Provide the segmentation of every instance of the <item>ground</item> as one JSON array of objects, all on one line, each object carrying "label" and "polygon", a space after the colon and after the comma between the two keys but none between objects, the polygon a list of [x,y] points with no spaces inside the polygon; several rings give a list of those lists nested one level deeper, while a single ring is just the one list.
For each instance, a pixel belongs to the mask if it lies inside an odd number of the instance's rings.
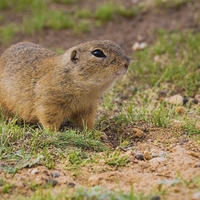
[{"label": "ground", "polygon": [[[112,199],[170,199],[200,199],[200,113],[199,109],[200,101],[198,88],[191,91],[184,87],[175,86],[168,81],[163,85],[159,83],[152,86],[144,81],[140,83],[140,77],[146,77],[145,70],[141,73],[136,69],[138,62],[145,67],[149,60],[139,59],[143,50],[133,49],[135,42],[147,44],[148,48],[161,47],[159,41],[164,37],[159,34],[164,30],[167,34],[184,35],[175,48],[179,48],[186,37],[192,32],[192,37],[200,32],[200,1],[194,1],[184,1],[180,6],[168,7],[163,6],[152,7],[149,1],[126,1],[125,7],[137,6],[142,2],[145,6],[135,17],[127,17],[117,16],[99,26],[95,26],[93,20],[90,32],[77,35],[70,29],[55,30],[50,28],[45,28],[41,31],[32,35],[19,33],[7,44],[3,43],[0,47],[0,54],[10,45],[22,41],[29,41],[55,50],[68,48],[84,41],[96,39],[108,39],[116,41],[130,57],[134,67],[123,77],[115,83],[112,90],[105,95],[104,102],[100,107],[96,124],[96,131],[92,132],[99,141],[92,146],[73,147],[76,141],[69,139],[73,144],[70,150],[62,146],[56,146],[56,138],[61,139],[57,142],[61,145],[61,141],[65,141],[63,134],[71,134],[66,132],[58,133],[40,133],[40,129],[33,133],[26,130],[21,134],[21,138],[13,137],[15,130],[9,131],[9,127],[4,132],[1,124],[1,141],[2,145],[0,167],[0,193],[2,199],[22,199],[26,198],[35,199]],[[154,56],[151,50],[145,49],[152,57],[153,62],[161,64],[166,61],[168,65],[173,58],[167,53]],[[23,151],[27,152],[34,147],[29,146],[29,142],[37,148],[44,150],[35,151],[37,155],[29,158],[29,154],[23,153],[21,148],[19,152],[20,143],[23,143]],[[195,118],[195,123],[185,129],[184,120],[187,112],[187,118]],[[16,18],[21,19],[21,15],[9,16],[10,10],[2,11],[8,18],[8,23]],[[85,143],[90,142],[91,136],[81,136],[89,133],[81,133],[74,131]],[[159,114],[162,113],[163,103],[169,110],[173,110],[173,114],[164,112],[166,117],[160,118]],[[18,158],[17,163],[14,157],[10,157],[7,151],[12,145],[12,151],[16,151]],[[82,8],[87,8],[88,4],[92,4],[91,9],[97,5],[92,1],[81,1]],[[150,112],[145,110],[145,118],[139,117],[146,103]],[[174,59],[181,62],[178,49]],[[182,98],[180,103],[171,98],[178,94],[177,98]],[[195,56],[196,64],[200,64],[200,58]],[[61,5],[53,4],[51,6],[55,8]],[[136,78],[133,73],[140,73]],[[154,105],[160,105],[159,110]],[[124,0],[117,3],[124,4]],[[185,104],[184,100],[191,102]],[[3,145],[8,147],[3,150]]]}]

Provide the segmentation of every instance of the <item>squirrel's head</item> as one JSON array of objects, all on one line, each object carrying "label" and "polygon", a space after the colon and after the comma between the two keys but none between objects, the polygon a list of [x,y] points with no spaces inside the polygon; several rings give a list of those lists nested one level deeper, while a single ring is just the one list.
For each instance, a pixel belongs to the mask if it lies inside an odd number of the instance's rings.
[{"label": "squirrel's head", "polygon": [[118,77],[126,73],[128,69],[130,62],[129,58],[125,55],[119,45],[112,41],[107,40],[103,41],[94,40],[96,41],[91,41],[80,44],[68,50],[63,56],[63,61],[67,64],[66,67],[70,67],[70,71],[78,77],[79,77],[80,81],[86,81],[92,85],[93,84],[98,86],[108,82],[112,82]]}]

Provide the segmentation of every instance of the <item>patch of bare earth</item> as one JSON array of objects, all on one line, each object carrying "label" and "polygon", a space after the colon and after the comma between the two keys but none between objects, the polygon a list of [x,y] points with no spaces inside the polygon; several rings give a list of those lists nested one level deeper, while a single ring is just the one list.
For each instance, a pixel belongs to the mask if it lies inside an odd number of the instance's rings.
[{"label": "patch of bare earth", "polygon": [[[167,190],[166,198],[171,200],[180,199],[200,199],[197,193],[199,190],[195,184],[195,179],[200,177],[200,146],[195,142],[195,138],[189,138],[184,131],[151,127],[141,124],[141,126],[135,125],[131,125],[125,128],[122,133],[115,133],[109,130],[105,130],[106,137],[105,143],[114,148],[118,147],[123,155],[128,155],[129,161],[126,167],[114,167],[110,166],[105,163],[105,153],[97,153],[102,157],[98,164],[89,164],[83,167],[77,173],[66,169],[66,164],[64,161],[56,163],[54,169],[49,169],[43,166],[38,166],[30,168],[25,168],[17,172],[13,178],[13,174],[6,174],[0,170],[0,177],[5,178],[8,183],[13,183],[12,193],[4,194],[0,191],[2,199],[14,198],[16,193],[28,196],[34,193],[34,187],[30,187],[33,182],[37,185],[44,186],[49,183],[53,185],[52,194],[55,194],[67,188],[70,190],[75,187],[82,186],[93,186],[98,185],[110,189],[121,189],[126,192],[130,190],[133,185],[135,192],[141,192],[148,193],[154,191],[154,194],[165,189]],[[76,37],[68,30],[55,31],[47,29],[40,33],[33,36],[19,35],[15,39],[14,43],[22,41],[29,41],[53,48],[63,48],[67,49],[76,44],[87,40],[100,39],[110,39],[116,41],[124,48],[127,53],[132,54],[132,46],[136,41],[143,40],[151,44],[156,38],[156,30],[162,28],[172,31],[177,29],[183,31],[189,29],[196,31],[200,31],[200,26],[196,21],[196,17],[200,9],[200,1],[196,0],[177,9],[170,9],[157,12],[156,10],[148,9],[135,18],[131,19],[127,19],[119,17],[99,28],[95,28],[89,33],[85,34],[81,37]],[[119,140],[121,136],[132,141],[132,146],[134,150],[130,150],[119,148]],[[0,47],[0,54],[4,51],[6,47]],[[132,1],[128,1],[130,5]]]},{"label": "patch of bare earth", "polygon": [[108,189],[119,189],[125,192],[129,192],[133,186],[136,192],[143,192],[146,194],[153,192],[167,191],[166,199],[195,199],[198,189],[194,180],[200,176],[200,146],[192,139],[186,137],[185,133],[175,130],[149,127],[135,126],[130,126],[123,132],[131,136],[134,144],[134,150],[130,150],[119,148],[121,152],[121,156],[127,156],[129,160],[127,167],[113,167],[106,164],[106,152],[98,153],[101,158],[97,164],[89,164],[74,172],[66,169],[67,165],[66,161],[57,162],[54,169],[49,169],[43,166],[38,166],[30,168],[25,168],[16,173],[14,177],[10,174],[6,174],[0,171],[0,176],[5,177],[8,182],[14,184],[11,194],[2,194],[2,198],[6,199],[10,197],[14,197],[16,193],[28,196],[34,193],[33,183],[37,186],[45,187],[49,184],[53,184],[52,193],[53,195],[67,188],[70,190],[75,187],[84,186],[94,186],[98,185]]}]

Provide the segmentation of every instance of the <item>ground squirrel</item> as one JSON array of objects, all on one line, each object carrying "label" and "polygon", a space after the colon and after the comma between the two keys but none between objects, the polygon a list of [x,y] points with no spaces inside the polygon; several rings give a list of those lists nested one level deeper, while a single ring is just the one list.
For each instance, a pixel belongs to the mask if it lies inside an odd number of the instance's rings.
[{"label": "ground squirrel", "polygon": [[27,122],[32,123],[41,123],[44,128],[53,131],[59,129],[63,121],[67,119],[71,120],[81,129],[85,126],[89,129],[93,129],[94,122],[98,105],[99,99],[104,91],[113,83],[115,79],[126,72],[130,63],[129,58],[124,54],[119,46],[114,42],[108,40],[100,41],[89,41],[75,46],[67,50],[64,54],[60,55],[44,47],[27,42],[19,43],[8,48],[0,57],[0,103],[3,113],[7,116],[16,115]]}]

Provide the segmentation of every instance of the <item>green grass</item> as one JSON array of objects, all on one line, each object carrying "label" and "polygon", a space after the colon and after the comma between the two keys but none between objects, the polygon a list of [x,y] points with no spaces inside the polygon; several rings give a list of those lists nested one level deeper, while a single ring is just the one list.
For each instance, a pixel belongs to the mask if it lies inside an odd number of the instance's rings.
[{"label": "green grass", "polygon": [[86,9],[77,9],[75,15],[77,18],[86,18],[87,19],[92,17],[93,16],[92,11],[88,8]]},{"label": "green grass", "polygon": [[[51,200],[57,200],[61,199],[72,200],[79,200],[83,199],[92,200],[101,200],[105,199],[118,200],[118,199],[123,200],[145,200],[149,199],[149,196],[141,193],[135,193],[134,190],[133,190],[129,192],[125,193],[119,190],[120,191],[115,191],[109,190],[105,188],[97,186],[89,188],[79,187],[75,190],[74,194],[70,194],[69,190],[67,189],[61,192],[56,192],[54,195],[49,188],[48,192],[43,193],[42,190],[37,190],[37,191],[34,195],[29,198],[28,199],[32,200],[42,200],[46,199]],[[19,195],[19,199],[22,200],[27,199],[27,198],[21,196],[21,198]]]},{"label": "green grass", "polygon": [[91,200],[97,200],[106,199],[110,199],[131,200],[142,200],[149,199],[149,197],[144,195],[145,194],[137,194],[133,192],[135,191],[130,191],[129,193],[125,193],[121,191],[113,191],[97,186],[90,188],[78,188],[76,191],[76,192],[72,198],[76,200],[88,198],[86,199]]},{"label": "green grass", "polygon": [[14,9],[14,11],[19,12],[24,11],[28,9],[37,10],[35,9],[39,10],[44,7],[47,3],[47,0],[40,1],[38,0],[20,0],[16,1],[8,0],[1,0],[0,3],[0,10]]},{"label": "green grass", "polygon": [[99,6],[95,13],[95,18],[97,19],[98,23],[102,24],[103,23],[107,21],[112,20],[114,17],[114,15],[116,11],[116,5],[112,4],[114,3],[109,2],[104,4],[103,4]]},{"label": "green grass", "polygon": [[[3,160],[8,164],[0,169],[10,173],[16,173],[17,170],[26,167],[31,167],[35,165],[40,164],[44,165],[49,168],[52,168],[57,160],[66,158],[70,155],[74,155],[74,151],[70,152],[75,148],[76,149],[95,151],[101,151],[105,150],[104,145],[96,138],[95,140],[95,134],[88,132],[84,134],[78,132],[74,130],[71,130],[56,134],[40,130],[41,129],[34,129],[25,125],[22,127],[16,124],[16,119],[7,124],[2,121],[0,124],[0,160]],[[12,165],[9,164],[12,163]]]},{"label": "green grass", "polygon": [[78,0],[53,0],[51,1],[59,4],[73,4],[77,3]]},{"label": "green grass", "polygon": [[8,45],[10,41],[11,41],[18,31],[19,30],[16,25],[12,24],[10,24],[3,27],[0,27],[0,44],[4,44]]},{"label": "green grass", "polygon": [[193,96],[198,90],[200,86],[200,81],[199,79],[200,75],[200,71],[198,70],[198,66],[200,62],[199,54],[200,52],[200,48],[197,42],[200,38],[200,34],[194,34],[190,32],[185,33],[177,32],[170,34],[164,31],[160,31],[159,34],[160,35],[157,43],[153,47],[145,49],[143,52],[136,52],[134,56],[135,56],[135,61],[133,65],[135,69],[131,75],[137,79],[139,79],[146,83],[148,82],[152,87],[161,87],[165,84],[169,83],[174,85],[170,93],[176,93],[178,90],[188,96]]},{"label": "green grass", "polygon": [[90,22],[87,20],[81,20],[80,22],[76,24],[76,27],[75,25],[73,30],[74,34],[79,36],[80,35],[84,33],[86,33],[90,32],[91,28]]},{"label": "green grass", "polygon": [[[5,0],[0,1],[0,10],[5,11],[10,11],[14,16],[16,13],[20,13],[22,19],[17,22],[13,23],[5,22],[9,25],[3,25],[0,29],[0,43],[7,45],[16,35],[21,33],[31,35],[38,33],[45,29],[52,29],[57,31],[63,29],[71,29],[74,34],[79,36],[85,33],[90,32],[91,28],[95,24],[99,26],[108,21],[113,20],[115,16],[120,16],[128,18],[136,16],[140,12],[141,8],[140,6],[126,8],[122,5],[114,3],[111,1],[104,3],[97,7],[94,12],[90,7],[82,9],[76,0],[46,0],[42,1],[38,0],[21,0],[17,1]],[[5,17],[1,13],[0,19],[0,23],[5,21]],[[51,8],[56,4],[61,5],[62,3],[63,7],[58,7],[55,9]],[[67,6],[67,8],[64,7]]]},{"label": "green grass", "polygon": [[47,19],[47,15],[45,13],[41,12],[40,13],[36,13],[38,14],[31,17],[30,18],[26,16],[23,20],[23,24],[21,28],[22,29],[21,31],[26,34],[32,35],[36,33],[37,32],[41,31],[44,27],[46,19]]},{"label": "green grass", "polygon": [[168,1],[162,0],[156,0],[153,2],[155,6],[162,8],[165,8],[163,9],[168,8],[166,9],[171,8],[178,8],[183,5],[187,3],[194,1],[192,0],[166,0]]},{"label": "green grass", "polygon": [[97,7],[95,14],[96,24],[97,26],[101,26],[102,24],[106,22],[114,19],[115,17],[120,16],[127,18],[129,18],[137,16],[142,9],[142,6],[139,5],[131,7],[128,8],[123,6],[124,5],[117,4],[113,1],[109,1]]},{"label": "green grass", "polygon": [[126,18],[129,18],[137,16],[139,14],[143,7],[139,5],[140,6],[136,6],[128,8],[127,8],[123,6],[119,6],[116,10],[116,12],[117,14]]},{"label": "green grass", "polygon": [[129,161],[128,156],[122,155],[121,154],[119,151],[115,151],[111,153],[109,150],[108,150],[106,154],[106,164],[113,166],[119,167],[121,166],[125,166],[127,165]]},{"label": "green grass", "polygon": [[[107,2],[96,8],[95,12],[92,12],[90,7],[83,9],[79,7],[76,0],[54,0],[46,1],[32,0],[6,1],[2,0],[0,3],[0,10],[10,10],[14,16],[18,12],[25,13],[22,15],[22,19],[17,22],[0,27],[0,44],[8,45],[16,35],[21,33],[29,35],[33,35],[45,29],[52,29],[57,31],[63,29],[71,29],[74,34],[79,36],[85,33],[89,33],[94,23],[99,26],[108,21],[113,20],[117,16],[129,17],[134,17],[141,11],[141,6],[126,8],[119,4],[115,4],[111,1]],[[63,6],[69,4],[70,8],[65,9],[64,7],[62,8],[52,9],[52,4],[63,4]],[[0,17],[0,24],[6,18],[3,14]]]},{"label": "green grass", "polygon": [[0,3],[0,9],[3,10],[10,8],[9,7],[9,2],[6,0],[2,0]]}]

